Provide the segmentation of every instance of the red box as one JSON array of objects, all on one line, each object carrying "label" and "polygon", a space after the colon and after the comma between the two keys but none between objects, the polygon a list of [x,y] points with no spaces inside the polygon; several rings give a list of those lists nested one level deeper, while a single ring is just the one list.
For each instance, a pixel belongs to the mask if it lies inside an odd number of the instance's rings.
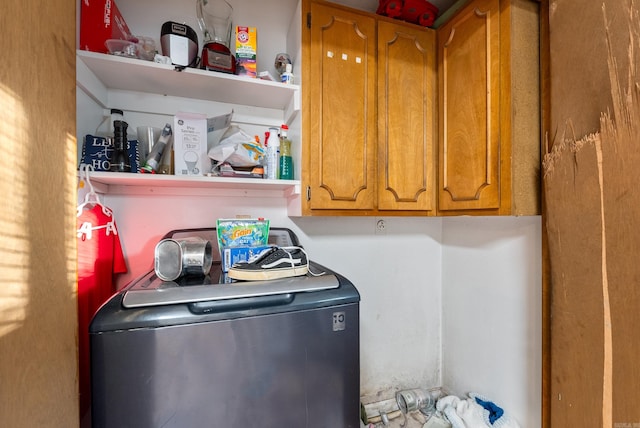
[{"label": "red box", "polygon": [[117,7],[114,0],[81,0],[80,46],[80,49],[96,52],[109,53],[104,42],[109,39],[121,39],[126,40],[131,37],[131,33],[125,21]]}]

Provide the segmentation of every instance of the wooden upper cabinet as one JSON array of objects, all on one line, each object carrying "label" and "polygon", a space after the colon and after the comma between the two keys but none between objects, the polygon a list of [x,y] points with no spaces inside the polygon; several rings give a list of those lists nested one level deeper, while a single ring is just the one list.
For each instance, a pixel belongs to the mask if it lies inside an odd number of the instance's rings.
[{"label": "wooden upper cabinet", "polygon": [[439,112],[438,212],[442,215],[467,214],[490,215],[529,215],[540,214],[540,151],[541,147],[540,124],[539,47],[539,4],[528,0],[471,0],[452,19],[437,29]]},{"label": "wooden upper cabinet", "polygon": [[435,32],[409,25],[385,21],[379,21],[378,27],[378,210],[417,210],[435,212],[435,156],[434,152],[435,124]]},{"label": "wooden upper cabinet", "polygon": [[302,125],[303,153],[302,182],[307,194],[301,210],[304,215],[540,215],[540,153],[539,4],[530,0],[471,0],[436,31],[319,0],[303,0],[303,20],[308,24],[302,33]]},{"label": "wooden upper cabinet", "polygon": [[499,0],[476,0],[438,30],[440,138],[439,155],[439,210],[500,209],[500,167],[501,155],[500,148],[500,45]]},{"label": "wooden upper cabinet", "polygon": [[375,205],[376,150],[376,22],[373,18],[323,4],[311,3],[309,78],[304,85],[309,90],[310,106],[308,121],[310,143],[308,149],[308,181],[311,209],[373,209]]},{"label": "wooden upper cabinet", "polygon": [[310,28],[303,31],[303,58],[308,67],[303,67],[303,185],[307,187],[307,201],[303,202],[303,214],[363,215],[404,213],[408,214],[435,215],[435,85],[435,31],[320,1],[312,1],[308,3]]}]

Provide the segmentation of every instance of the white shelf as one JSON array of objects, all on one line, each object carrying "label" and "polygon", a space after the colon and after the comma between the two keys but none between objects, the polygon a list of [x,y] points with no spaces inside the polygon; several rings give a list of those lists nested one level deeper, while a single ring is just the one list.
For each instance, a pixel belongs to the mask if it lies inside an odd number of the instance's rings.
[{"label": "white shelf", "polygon": [[[290,111],[298,111],[299,85],[286,85],[281,83],[192,68],[187,68],[182,71],[176,71],[174,66],[141,60],[81,50],[77,50],[77,60],[83,63],[104,86],[103,90],[122,90],[180,97]],[[77,83],[100,99],[95,80],[78,72]]]},{"label": "white shelf", "polygon": [[[300,86],[286,84],[197,69],[186,69],[177,72],[173,66],[153,62],[86,51],[77,50],[77,69],[76,78],[77,86],[104,108],[110,108],[109,102],[112,92],[130,93],[132,98],[145,94],[182,98],[281,111],[286,124],[300,112]],[[299,180],[270,180],[264,179],[146,174],[103,172],[93,172],[90,179],[97,191],[106,195],[145,196],[181,196],[279,198],[286,201],[289,213],[297,216],[300,210],[301,184]],[[149,108],[135,111],[154,112],[153,99],[146,97],[137,108]]]},{"label": "white shelf", "polygon": [[176,191],[183,195],[186,189],[199,189],[204,190],[219,189],[243,192],[248,191],[271,191],[281,196],[289,197],[300,193],[300,180],[276,180],[249,178],[164,175],[160,174],[143,174],[108,172],[92,172],[90,176],[92,182],[100,192],[125,194],[136,193],[146,193],[150,191],[154,193],[172,193]]}]

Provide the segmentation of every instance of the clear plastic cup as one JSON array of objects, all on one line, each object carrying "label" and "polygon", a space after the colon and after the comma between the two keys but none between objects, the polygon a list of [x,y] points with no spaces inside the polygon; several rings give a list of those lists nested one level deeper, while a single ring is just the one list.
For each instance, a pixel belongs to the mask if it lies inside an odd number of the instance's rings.
[{"label": "clear plastic cup", "polygon": [[154,145],[161,135],[162,129],[157,127],[145,126],[138,126],[137,129],[137,137],[139,144],[140,155],[140,159],[146,159]]}]

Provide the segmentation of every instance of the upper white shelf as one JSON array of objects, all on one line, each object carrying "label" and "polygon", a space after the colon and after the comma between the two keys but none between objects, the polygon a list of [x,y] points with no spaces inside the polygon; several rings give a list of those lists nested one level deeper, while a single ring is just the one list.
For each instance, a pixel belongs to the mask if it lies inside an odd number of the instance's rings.
[{"label": "upper white shelf", "polygon": [[[176,71],[174,66],[141,60],[81,50],[77,50],[77,59],[83,63],[108,90],[113,89],[157,94],[180,97],[282,110],[296,109],[299,85],[286,85],[281,83],[192,68],[187,68],[182,71]],[[79,82],[82,76],[78,76]]]}]

